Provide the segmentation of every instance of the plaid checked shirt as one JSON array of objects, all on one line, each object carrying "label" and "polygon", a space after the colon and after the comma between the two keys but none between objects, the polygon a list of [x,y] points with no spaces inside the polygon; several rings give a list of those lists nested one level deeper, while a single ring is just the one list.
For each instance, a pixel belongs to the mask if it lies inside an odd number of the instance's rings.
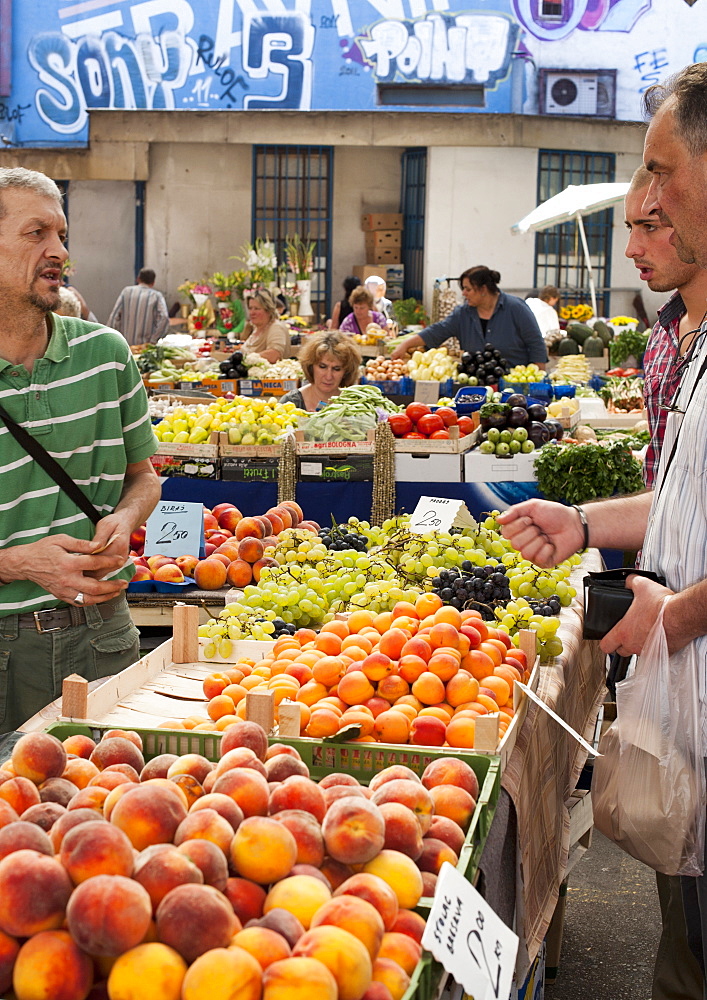
[{"label": "plaid checked shirt", "polygon": [[677,354],[679,339],[679,322],[687,310],[677,290],[659,311],[659,318],[652,330],[644,356],[644,398],[651,439],[647,449],[644,465],[644,479],[647,488],[652,489],[658,467],[668,414],[665,407],[671,405],[680,381],[671,386],[667,381],[666,377]]}]

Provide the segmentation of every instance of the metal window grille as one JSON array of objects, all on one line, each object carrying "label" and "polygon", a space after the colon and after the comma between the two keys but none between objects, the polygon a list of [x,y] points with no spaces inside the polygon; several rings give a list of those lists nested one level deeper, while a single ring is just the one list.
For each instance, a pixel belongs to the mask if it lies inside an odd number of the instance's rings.
[{"label": "metal window grille", "polygon": [[423,267],[425,220],[427,152],[425,148],[407,149],[402,155],[402,167],[401,200],[403,219],[402,252],[401,257],[404,267],[404,297],[423,298]]},{"label": "metal window grille", "polygon": [[[554,285],[561,289],[563,306],[588,301],[588,280],[584,256],[577,225],[571,222],[536,233],[535,247],[534,283],[537,289],[547,285]],[[571,184],[598,183],[615,180],[615,154],[553,150],[539,150],[537,201],[539,205]],[[611,243],[613,224],[613,209],[608,209],[584,217],[584,223],[597,293],[597,306],[601,315],[609,315],[611,267]]]},{"label": "metal window grille", "polygon": [[316,242],[311,280],[311,299],[316,319],[322,322],[331,311],[329,277],[331,265],[333,166],[333,148],[328,146],[309,146],[259,145],[253,147],[252,230],[252,239],[266,237],[274,243],[279,267],[285,264],[285,240],[297,233],[304,239]]}]

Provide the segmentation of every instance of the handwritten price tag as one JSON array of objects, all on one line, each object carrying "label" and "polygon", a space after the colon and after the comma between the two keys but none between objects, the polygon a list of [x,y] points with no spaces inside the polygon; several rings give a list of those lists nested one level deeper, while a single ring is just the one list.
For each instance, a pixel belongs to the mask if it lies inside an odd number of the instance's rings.
[{"label": "handwritten price tag", "polygon": [[452,526],[476,528],[477,523],[468,510],[463,501],[447,498],[439,498],[422,496],[411,516],[410,527],[411,532],[422,534],[433,531],[448,532]]},{"label": "handwritten price tag", "polygon": [[146,522],[145,555],[164,554],[169,556],[192,555],[198,557],[203,554],[204,542],[203,515],[203,504],[197,503],[161,500]]},{"label": "handwritten price tag", "polygon": [[510,995],[519,939],[500,919],[473,886],[450,863],[446,862],[441,867],[431,910],[421,942],[474,1000],[506,1000]]}]

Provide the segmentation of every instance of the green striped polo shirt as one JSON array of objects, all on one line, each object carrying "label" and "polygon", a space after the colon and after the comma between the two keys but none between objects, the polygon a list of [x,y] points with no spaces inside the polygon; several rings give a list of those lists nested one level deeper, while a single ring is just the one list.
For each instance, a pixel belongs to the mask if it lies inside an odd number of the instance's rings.
[{"label": "green striped polo shirt", "polygon": [[[50,314],[52,333],[45,355],[34,363],[31,375],[25,367],[0,359],[0,404],[15,421],[23,425],[65,469],[100,512],[111,513],[121,497],[126,466],[146,459],[156,452],[157,441],[152,431],[145,390],[127,342],[119,333],[96,323]],[[93,524],[13,438],[0,418],[0,549],[30,543],[51,534],[63,533],[90,541],[95,531]],[[55,606],[58,599],[30,581],[15,581],[0,586],[0,617]],[[130,566],[116,574],[129,579],[133,571]]]}]

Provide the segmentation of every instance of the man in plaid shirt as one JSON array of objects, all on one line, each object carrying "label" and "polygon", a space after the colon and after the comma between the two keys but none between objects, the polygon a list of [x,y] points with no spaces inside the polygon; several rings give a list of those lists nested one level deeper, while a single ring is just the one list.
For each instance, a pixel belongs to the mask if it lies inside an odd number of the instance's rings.
[{"label": "man in plaid shirt", "polygon": [[[644,356],[644,397],[651,438],[644,462],[644,480],[648,489],[652,489],[660,458],[668,412],[680,382],[681,375],[707,306],[707,272],[696,265],[683,262],[669,240],[673,229],[661,226],[656,213],[644,214],[642,208],[652,176],[642,165],[635,173],[625,200],[625,221],[629,234],[625,255],[633,260],[641,278],[652,291],[665,292],[675,289],[673,294],[659,311],[659,318],[652,330]],[[663,928],[654,967],[652,1000],[671,1000],[678,997],[702,1000],[702,972],[687,943],[680,878],[656,873]]]},{"label": "man in plaid shirt", "polygon": [[682,262],[670,240],[672,229],[661,226],[656,213],[645,216],[642,212],[642,205],[652,178],[651,173],[641,166],[634,174],[625,202],[625,220],[629,235],[625,255],[633,260],[641,278],[653,292],[676,291],[659,311],[659,318],[652,330],[644,356],[644,397],[651,438],[645,458],[644,477],[647,489],[652,489],[658,466],[668,412],[679,384],[682,372],[707,308],[707,272],[696,265]]}]

